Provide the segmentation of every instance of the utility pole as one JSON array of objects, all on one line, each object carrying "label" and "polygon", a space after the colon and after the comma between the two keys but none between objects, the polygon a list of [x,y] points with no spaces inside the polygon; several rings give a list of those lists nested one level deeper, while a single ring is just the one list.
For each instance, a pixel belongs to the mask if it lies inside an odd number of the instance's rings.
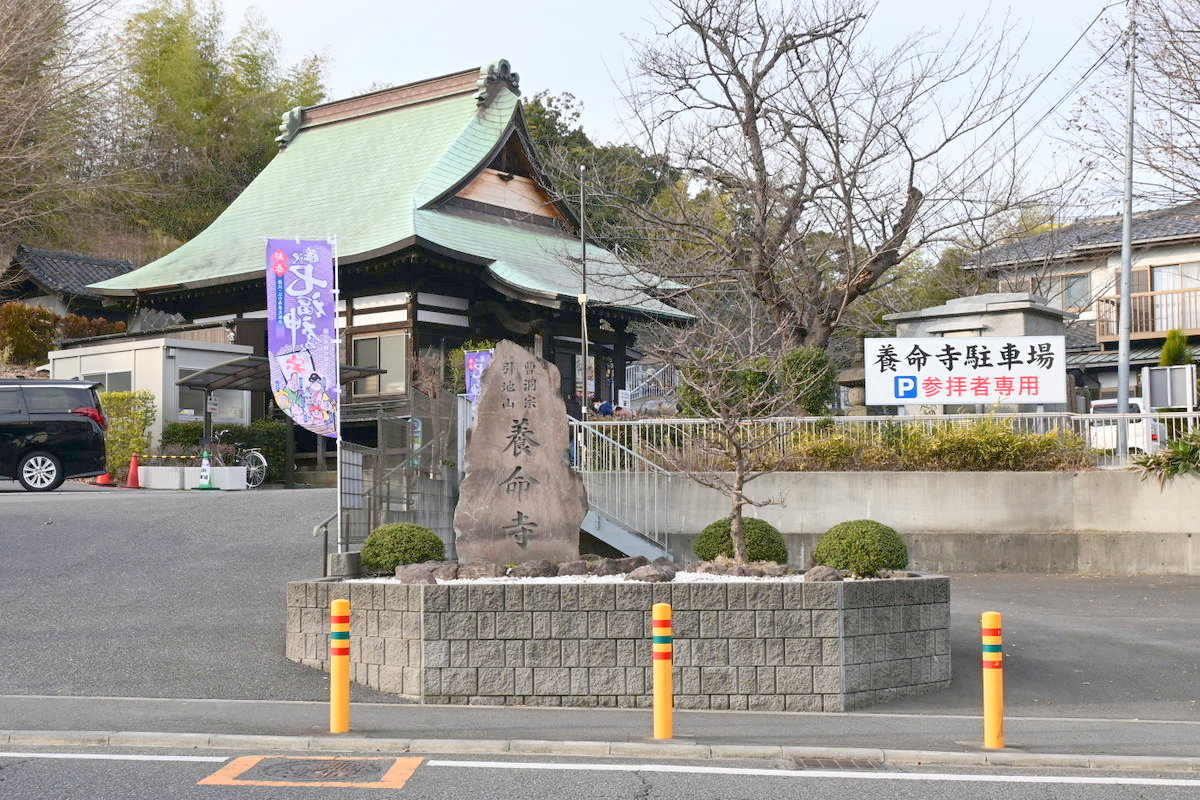
[{"label": "utility pole", "polygon": [[581,164],[579,168],[580,180],[580,232],[582,275],[582,291],[578,298],[580,306],[581,326],[582,390],[581,407],[581,419],[587,419],[589,408],[588,382],[589,362],[587,311],[587,251],[585,227],[586,214],[585,207],[585,165]]},{"label": "utility pole", "polygon": [[1128,419],[1122,415],[1129,414],[1129,392],[1131,316],[1132,256],[1132,204],[1134,149],[1135,100],[1136,24],[1137,0],[1127,0],[1127,61],[1126,65],[1127,93],[1123,221],[1122,227],[1121,270],[1119,294],[1118,398],[1117,409],[1119,416],[1116,447],[1118,456],[1123,459],[1128,456]]}]

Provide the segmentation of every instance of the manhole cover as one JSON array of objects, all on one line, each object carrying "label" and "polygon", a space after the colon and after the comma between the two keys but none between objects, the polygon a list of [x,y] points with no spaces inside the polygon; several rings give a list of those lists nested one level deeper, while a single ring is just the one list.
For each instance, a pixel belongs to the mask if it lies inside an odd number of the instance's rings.
[{"label": "manhole cover", "polygon": [[275,756],[244,756],[234,758],[216,772],[199,781],[198,785],[249,786],[317,786],[395,789],[401,789],[424,760],[420,757],[344,757],[338,758]]},{"label": "manhole cover", "polygon": [[795,758],[795,762],[799,768],[804,769],[878,770],[883,768],[883,763],[867,759],[812,758]]},{"label": "manhole cover", "polygon": [[306,758],[265,761],[242,777],[276,780],[318,782],[337,781],[377,781],[393,763],[393,759],[352,759],[310,759]]}]

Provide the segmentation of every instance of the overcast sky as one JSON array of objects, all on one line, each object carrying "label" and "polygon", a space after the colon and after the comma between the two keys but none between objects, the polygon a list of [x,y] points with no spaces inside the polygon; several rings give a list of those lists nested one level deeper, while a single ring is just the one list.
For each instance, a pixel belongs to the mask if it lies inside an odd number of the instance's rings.
[{"label": "overcast sky", "polygon": [[[285,60],[291,62],[307,52],[325,52],[331,60],[329,83],[331,99],[358,94],[374,83],[401,84],[506,58],[520,74],[523,92],[528,96],[542,89],[575,94],[585,105],[584,125],[590,136],[602,142],[621,137],[619,91],[613,83],[625,74],[629,50],[624,36],[652,34],[657,17],[649,0],[521,0],[517,2],[463,0],[224,0],[229,25],[235,28],[248,7],[257,7],[283,38]],[[1095,0],[992,0],[992,14],[1000,18],[1007,10],[1029,36],[1026,66],[1031,73],[1047,70],[1106,3]],[[940,0],[881,0],[871,25],[878,37],[899,36],[919,28],[946,29],[965,11],[977,15],[985,3]],[[1091,53],[1083,45],[1044,88],[1045,102],[1030,104],[1030,114],[1037,114],[1061,95],[1071,79],[1091,62]]]}]

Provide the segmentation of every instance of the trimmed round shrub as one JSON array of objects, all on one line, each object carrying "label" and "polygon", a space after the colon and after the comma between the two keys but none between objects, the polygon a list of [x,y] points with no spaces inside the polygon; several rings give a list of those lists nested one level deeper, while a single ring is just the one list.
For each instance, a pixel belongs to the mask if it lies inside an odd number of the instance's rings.
[{"label": "trimmed round shrub", "polygon": [[813,564],[844,570],[861,577],[876,577],[880,571],[905,569],[908,563],[907,549],[902,539],[893,528],[871,520],[854,520],[835,525],[821,536],[813,552]]},{"label": "trimmed round shrub", "polygon": [[[786,544],[782,534],[771,524],[756,518],[742,518],[743,530],[748,560],[752,562],[761,561],[772,561],[786,566],[788,556]],[[730,528],[730,518],[726,518],[713,522],[700,532],[694,541],[694,551],[700,560],[710,561],[721,555],[732,558],[734,554]]]},{"label": "trimmed round shrub", "polygon": [[369,532],[361,551],[361,562],[363,567],[374,572],[393,573],[398,566],[434,560],[444,560],[445,554],[443,542],[432,530],[415,524],[402,522],[382,525]]}]

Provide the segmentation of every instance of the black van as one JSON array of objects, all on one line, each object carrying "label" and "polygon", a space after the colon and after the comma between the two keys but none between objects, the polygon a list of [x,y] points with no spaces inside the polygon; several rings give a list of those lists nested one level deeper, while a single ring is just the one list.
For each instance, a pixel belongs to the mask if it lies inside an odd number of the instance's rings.
[{"label": "black van", "polygon": [[52,491],[67,478],[96,476],[106,473],[105,434],[108,425],[92,382],[74,380],[0,380],[0,478],[16,479],[28,491]]}]

